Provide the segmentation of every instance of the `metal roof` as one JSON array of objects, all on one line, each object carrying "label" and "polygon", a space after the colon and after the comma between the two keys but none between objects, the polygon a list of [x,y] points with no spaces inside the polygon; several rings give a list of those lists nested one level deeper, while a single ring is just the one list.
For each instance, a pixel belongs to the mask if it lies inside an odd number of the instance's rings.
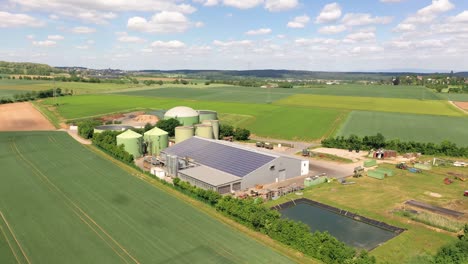
[{"label": "metal roof", "polygon": [[162,152],[172,155],[176,155],[182,158],[188,157],[194,160],[195,162],[239,177],[243,177],[249,174],[277,158],[278,156],[265,153],[261,153],[257,151],[243,147],[238,146],[232,143],[228,144],[224,142],[197,137],[193,137],[166,149]]},{"label": "metal roof", "polygon": [[178,171],[181,173],[216,187],[233,182],[242,180],[241,178],[228,173],[205,166],[201,165],[203,166],[199,166]]},{"label": "metal roof", "polygon": [[128,130],[118,135],[117,138],[140,138],[143,136],[131,130]]}]

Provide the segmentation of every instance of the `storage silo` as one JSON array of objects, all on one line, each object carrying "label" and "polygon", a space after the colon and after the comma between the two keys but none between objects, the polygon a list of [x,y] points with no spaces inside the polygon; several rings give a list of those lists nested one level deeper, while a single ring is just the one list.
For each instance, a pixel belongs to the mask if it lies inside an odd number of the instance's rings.
[{"label": "storage silo", "polygon": [[182,106],[178,106],[171,109],[166,112],[164,116],[164,119],[168,119],[173,118],[177,119],[182,125],[183,126],[191,126],[199,123],[199,116],[198,112],[189,107]]},{"label": "storage silo", "polygon": [[166,149],[168,146],[168,133],[165,131],[159,128],[156,127],[144,133],[144,140],[148,145],[148,152],[152,155],[159,155],[160,151]]},{"label": "storage silo", "polygon": [[124,149],[129,153],[133,155],[134,158],[139,158],[141,155],[141,148],[142,140],[143,136],[131,130],[128,130],[123,133],[117,136],[117,145],[124,145]]},{"label": "storage silo", "polygon": [[199,122],[202,122],[206,120],[218,120],[217,112],[216,111],[208,110],[198,110],[199,118]]},{"label": "storage silo", "polygon": [[218,140],[219,138],[219,121],[217,120],[205,120],[204,119],[203,124],[211,125],[212,126],[213,134],[214,139]]},{"label": "storage silo", "polygon": [[192,126],[180,126],[175,128],[175,142],[176,144],[188,139],[189,139],[194,136],[194,127]]},{"label": "storage silo", "polygon": [[200,124],[195,126],[195,135],[200,137],[209,139],[213,139],[213,129],[211,125],[212,124]]}]

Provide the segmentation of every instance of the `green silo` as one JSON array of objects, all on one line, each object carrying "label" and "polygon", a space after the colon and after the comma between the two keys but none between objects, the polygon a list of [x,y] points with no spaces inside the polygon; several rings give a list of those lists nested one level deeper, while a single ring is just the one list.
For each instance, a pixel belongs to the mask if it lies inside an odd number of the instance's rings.
[{"label": "green silo", "polygon": [[141,155],[141,148],[142,140],[143,136],[131,130],[128,130],[123,133],[117,136],[117,145],[124,145],[124,149],[129,153],[133,155],[134,158],[139,158]]},{"label": "green silo", "polygon": [[164,116],[164,119],[168,119],[173,118],[177,119],[182,125],[183,126],[191,126],[199,123],[199,116],[198,112],[189,107],[182,106],[178,106],[171,109],[166,112]]},{"label": "green silo", "polygon": [[206,120],[218,120],[217,112],[216,111],[208,110],[198,110],[199,117],[199,121],[202,122]]},{"label": "green silo", "polygon": [[145,142],[148,143],[148,153],[152,154],[153,155],[159,155],[160,151],[166,149],[168,146],[168,133],[165,131],[156,127],[144,133],[144,137],[143,137]]},{"label": "green silo", "polygon": [[199,137],[210,139],[213,139],[214,135],[213,134],[213,129],[211,125],[209,124],[200,124],[195,126],[195,135]]},{"label": "green silo", "polygon": [[175,142],[176,144],[188,139],[189,139],[194,136],[194,127],[192,126],[180,126],[175,128]]},{"label": "green silo", "polygon": [[204,124],[211,125],[212,127],[214,139],[218,140],[219,138],[219,121],[217,120],[205,120],[201,123]]}]

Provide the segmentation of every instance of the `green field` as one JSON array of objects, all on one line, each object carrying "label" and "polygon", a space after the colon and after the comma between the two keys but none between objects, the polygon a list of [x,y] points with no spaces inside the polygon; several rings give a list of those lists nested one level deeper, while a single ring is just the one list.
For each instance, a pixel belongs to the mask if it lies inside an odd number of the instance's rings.
[{"label": "green field", "polygon": [[[2,170],[0,178],[0,210],[2,214],[0,221],[0,263],[14,263],[15,254],[21,259],[20,263],[239,263],[288,263],[292,261],[258,242],[205,214],[187,203],[148,183],[128,174],[114,164],[82,146],[63,132],[0,133],[0,166]],[[8,251],[7,244],[12,244],[12,249]]]},{"label": "green field", "polygon": [[441,93],[436,95],[440,96],[438,97],[444,100],[455,101],[464,102],[468,102],[468,94],[463,94],[445,93]]},{"label": "green field", "polygon": [[333,96],[313,95],[297,94],[275,102],[275,104],[282,105],[309,107],[319,107],[352,110],[363,110],[374,111],[393,112],[404,113],[425,114],[455,116],[466,116],[465,114],[447,102],[439,100],[424,100],[426,101],[411,99],[383,98],[355,97],[345,96]]},{"label": "green field", "polygon": [[[148,89],[136,91],[126,90],[125,94],[131,95],[178,98],[190,98],[195,100],[226,101],[261,103],[278,100],[294,94],[312,94],[321,95],[344,96],[369,97],[386,98],[420,99],[429,100],[446,100],[425,87],[419,86],[399,86],[377,85],[359,85],[355,84],[335,85],[314,85],[308,88],[304,87],[297,87],[290,89],[274,88],[268,89],[252,87],[244,87],[213,84],[209,86],[201,85],[190,87],[183,87],[177,86],[169,87],[165,84],[161,88],[155,89]],[[195,87],[199,89],[190,89]]]},{"label": "green field", "polygon": [[[138,109],[169,109],[173,107],[183,105],[191,107],[195,109],[209,109],[217,111],[222,114],[233,114],[242,115],[243,121],[237,124],[242,127],[248,128],[256,135],[268,137],[275,137],[285,139],[291,139],[316,140],[332,132],[340,124],[335,121],[343,115],[343,111],[328,109],[306,108],[264,104],[247,104],[228,102],[221,102],[199,101],[166,98],[144,97],[117,95],[85,95],[81,96],[73,96],[60,98],[59,101],[58,113],[66,119],[74,119],[87,117],[122,111],[128,111]],[[47,99],[42,102],[50,105],[54,103],[52,99]],[[237,121],[229,116],[229,124]],[[245,118],[245,115],[252,116],[254,118]],[[223,123],[223,119],[219,120]]]},{"label": "green field", "polygon": [[[448,172],[467,173],[468,168],[436,168],[429,172],[417,174],[395,169],[394,164],[386,164],[382,167],[395,171],[395,176],[386,178],[382,180],[373,179],[366,176],[352,179],[355,184],[351,185],[343,185],[336,181],[331,183],[311,187],[303,191],[304,197],[346,210],[408,230],[371,251],[371,255],[375,255],[379,263],[405,263],[417,255],[424,254],[435,254],[440,247],[456,239],[456,234],[443,231],[435,231],[432,227],[411,221],[406,218],[392,213],[394,209],[401,208],[403,202],[412,199],[468,213],[468,201],[462,192],[468,188],[468,182],[456,181],[449,186],[442,183]],[[294,193],[269,202],[266,205],[271,206],[289,201],[298,197]],[[430,192],[441,194],[440,199],[429,195]],[[459,222],[466,221],[468,217],[464,216]]]},{"label": "green field", "polygon": [[337,133],[338,136],[348,136],[352,134],[360,136],[365,136],[374,135],[381,132],[387,139],[399,139],[402,141],[428,142],[439,143],[444,140],[448,140],[462,146],[468,146],[468,117],[460,117],[438,116],[410,114],[389,113],[381,112],[352,111]]}]

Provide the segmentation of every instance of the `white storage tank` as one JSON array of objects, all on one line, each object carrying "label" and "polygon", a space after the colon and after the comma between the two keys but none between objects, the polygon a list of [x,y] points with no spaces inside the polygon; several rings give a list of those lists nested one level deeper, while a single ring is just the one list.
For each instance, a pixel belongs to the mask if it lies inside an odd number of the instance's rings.
[{"label": "white storage tank", "polygon": [[150,169],[150,173],[154,175],[158,178],[163,180],[165,178],[166,174],[165,170],[162,169],[157,167],[153,167]]}]

